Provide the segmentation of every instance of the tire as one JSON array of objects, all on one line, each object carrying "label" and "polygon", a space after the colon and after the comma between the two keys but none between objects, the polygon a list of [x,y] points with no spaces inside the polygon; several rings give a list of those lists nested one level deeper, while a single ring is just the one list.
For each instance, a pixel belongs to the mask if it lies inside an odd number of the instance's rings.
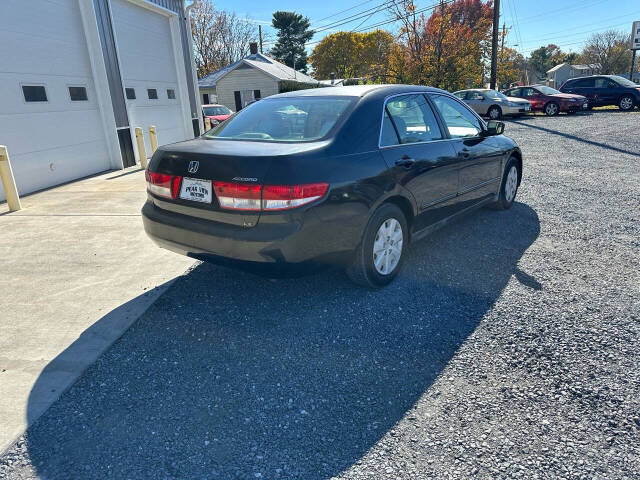
[{"label": "tire", "polygon": [[558,115],[560,109],[559,108],[558,104],[555,102],[548,102],[544,107],[544,111],[547,116],[554,116]]},{"label": "tire", "polygon": [[487,112],[487,116],[492,120],[498,120],[502,118],[502,111],[500,107],[495,105],[494,105],[489,108]]},{"label": "tire", "polygon": [[633,110],[635,102],[633,96],[629,95],[624,95],[619,99],[618,104],[618,106],[621,111],[629,111]]},{"label": "tire", "polygon": [[511,208],[514,202],[520,182],[521,174],[519,163],[514,157],[511,157],[507,163],[505,169],[500,190],[498,199],[494,206],[495,208],[505,210]]},{"label": "tire", "polygon": [[[401,209],[394,204],[386,203],[380,206],[372,215],[367,224],[360,245],[356,248],[352,262],[345,270],[351,280],[358,284],[371,288],[380,288],[390,283],[397,275],[401,268],[405,258],[409,240],[407,219]],[[388,243],[390,238],[384,238],[385,232],[395,236],[395,247]],[[382,247],[382,255],[374,253],[374,247]],[[376,258],[380,258],[378,265],[383,268],[376,267]],[[401,233],[401,238],[398,238],[398,229]],[[398,248],[398,239],[401,243]],[[399,259],[394,260],[399,255]],[[388,258],[389,263],[385,263]]]}]

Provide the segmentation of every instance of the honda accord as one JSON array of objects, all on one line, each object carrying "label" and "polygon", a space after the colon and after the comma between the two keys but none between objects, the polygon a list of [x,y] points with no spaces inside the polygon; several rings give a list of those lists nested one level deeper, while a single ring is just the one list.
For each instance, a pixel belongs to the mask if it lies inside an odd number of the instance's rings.
[{"label": "honda accord", "polygon": [[522,175],[522,154],[515,142],[503,135],[504,123],[495,121],[485,122],[454,95],[438,89],[405,85],[364,85],[310,89],[275,95],[250,105],[199,138],[161,147],[154,153],[146,172],[148,199],[141,211],[146,232],[159,246],[202,260],[230,265],[267,267],[268,272],[286,265],[307,269],[309,265],[341,263],[355,282],[372,287],[386,286],[400,271],[409,245],[462,214],[486,205],[507,209],[513,204]]}]

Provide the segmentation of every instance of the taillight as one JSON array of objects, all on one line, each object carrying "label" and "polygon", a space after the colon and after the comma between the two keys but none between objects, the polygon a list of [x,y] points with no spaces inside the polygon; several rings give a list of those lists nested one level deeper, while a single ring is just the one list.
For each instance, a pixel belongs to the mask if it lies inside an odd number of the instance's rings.
[{"label": "taillight", "polygon": [[268,211],[292,209],[312,202],[319,199],[325,195],[328,189],[328,183],[319,183],[300,185],[259,185],[224,182],[214,182],[214,189],[221,207],[225,209],[260,211]]},{"label": "taillight", "polygon": [[259,211],[261,203],[261,186],[259,185],[224,182],[220,182],[214,181],[214,189],[221,208],[229,209],[248,210]]},{"label": "taillight", "polygon": [[154,194],[162,197],[174,199],[178,197],[182,177],[178,176],[153,172],[147,170],[145,173],[148,191]]}]

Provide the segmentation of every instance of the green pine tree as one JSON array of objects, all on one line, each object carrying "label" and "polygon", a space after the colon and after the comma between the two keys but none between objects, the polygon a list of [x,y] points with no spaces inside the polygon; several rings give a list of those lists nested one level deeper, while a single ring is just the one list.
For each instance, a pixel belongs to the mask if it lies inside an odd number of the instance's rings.
[{"label": "green pine tree", "polygon": [[314,32],[309,29],[310,23],[308,18],[294,12],[277,11],[273,13],[272,25],[277,31],[277,42],[271,51],[271,55],[288,66],[303,72],[307,73],[307,56],[305,45],[313,36]]}]

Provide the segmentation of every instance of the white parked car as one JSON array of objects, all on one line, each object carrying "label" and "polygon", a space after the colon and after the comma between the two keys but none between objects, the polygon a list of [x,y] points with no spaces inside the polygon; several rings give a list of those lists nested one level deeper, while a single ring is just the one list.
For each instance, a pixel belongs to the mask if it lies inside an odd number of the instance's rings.
[{"label": "white parked car", "polygon": [[506,115],[518,116],[531,112],[531,105],[529,101],[520,98],[512,97],[508,97],[498,91],[489,89],[468,89],[454,92],[455,95],[469,105],[478,114],[487,116],[494,121]]}]

